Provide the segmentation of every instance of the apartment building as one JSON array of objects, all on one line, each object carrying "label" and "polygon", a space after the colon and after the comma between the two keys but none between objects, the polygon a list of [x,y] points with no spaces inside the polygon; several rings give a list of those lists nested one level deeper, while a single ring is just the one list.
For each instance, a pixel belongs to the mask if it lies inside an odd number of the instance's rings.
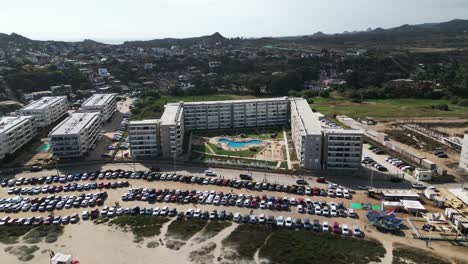
[{"label": "apartment building", "polygon": [[188,130],[227,129],[234,128],[248,128],[283,125],[287,125],[289,121],[288,97],[281,98],[256,99],[242,100],[218,101],[195,102],[185,103],[182,102],[178,104],[183,107],[185,128]]},{"label": "apartment building", "polygon": [[115,112],[117,108],[117,98],[116,94],[94,94],[83,103],[81,109],[85,112],[95,112],[97,111],[101,113],[102,122],[109,120]]},{"label": "apartment building", "polygon": [[301,98],[294,98],[290,100],[291,116],[291,129],[292,139],[295,146],[297,156],[300,162],[301,166],[307,169],[323,169],[327,170],[340,169],[358,169],[361,165],[363,138],[363,134],[360,130],[344,129],[335,125],[331,126],[320,113],[313,113],[305,99]]},{"label": "apartment building", "polygon": [[320,129],[320,124],[310,107],[305,99],[299,98],[301,99],[291,99],[290,102],[291,116],[290,120],[292,140],[295,146],[296,154],[301,166],[308,169],[322,169],[322,133]]},{"label": "apartment building", "polygon": [[468,134],[465,134],[464,136],[461,153],[460,156],[460,162],[459,167],[467,171],[468,171]]},{"label": "apartment building", "polygon": [[152,120],[134,121],[129,122],[129,140],[131,147],[131,151],[132,157],[139,158],[146,158],[159,156],[161,154],[160,135],[160,120],[156,119],[150,119]]},{"label": "apartment building", "polygon": [[68,99],[64,96],[54,96],[50,97],[42,97],[41,99],[34,101],[20,109],[19,111],[21,115],[30,116],[34,116],[34,126],[37,128],[43,128],[51,125],[62,117],[67,113],[68,109]]},{"label": "apartment building", "polygon": [[54,155],[61,158],[73,158],[84,157],[89,150],[93,147],[101,130],[102,126],[100,112],[87,112],[85,113],[74,113],[67,118],[54,128],[49,134],[49,140],[51,145],[51,149]]},{"label": "apartment building", "polygon": [[356,169],[360,168],[362,156],[363,134],[361,131],[348,129],[332,129],[324,131],[324,149],[323,168],[331,170],[332,169]]},{"label": "apartment building", "polygon": [[325,121],[324,116],[319,113],[314,113],[305,99],[301,98],[294,98],[283,97],[279,98],[222,101],[192,102],[187,103],[183,102],[167,104],[160,120],[147,120],[135,122],[135,128],[130,130],[130,137],[132,152],[135,156],[154,155],[161,155],[166,158],[171,158],[181,155],[183,150],[184,136],[185,131],[197,130],[250,128],[272,126],[290,125],[295,150],[301,166],[307,169],[321,170],[336,169],[359,169],[361,162],[363,135],[359,130],[344,129]]},{"label": "apartment building", "polygon": [[184,119],[184,113],[181,104],[176,103],[174,104],[169,104],[165,105],[165,110],[160,120],[160,127],[161,149],[162,156],[166,158],[173,158],[178,156],[182,154],[183,148],[184,130],[185,132]]},{"label": "apartment building", "polygon": [[7,154],[12,154],[30,141],[34,137],[36,133],[33,125],[34,117],[30,116],[8,116],[4,117],[0,117],[0,159],[4,159]]}]

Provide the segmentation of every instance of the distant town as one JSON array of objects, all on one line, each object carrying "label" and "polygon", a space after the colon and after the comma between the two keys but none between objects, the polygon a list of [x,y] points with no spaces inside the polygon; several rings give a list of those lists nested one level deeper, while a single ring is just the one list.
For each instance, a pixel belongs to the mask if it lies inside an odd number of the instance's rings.
[{"label": "distant town", "polygon": [[122,258],[145,264],[158,259],[163,263],[309,263],[332,261],[352,263],[464,263],[468,257],[466,247],[468,232],[468,105],[467,20],[452,20],[447,22],[332,34],[317,33],[305,36],[274,38],[225,38],[220,33],[194,38],[132,41],[111,45],[89,40],[73,42],[31,40],[16,33],[0,35],[0,258],[8,264],[33,260],[37,263],[96,263],[100,262],[125,263]]}]

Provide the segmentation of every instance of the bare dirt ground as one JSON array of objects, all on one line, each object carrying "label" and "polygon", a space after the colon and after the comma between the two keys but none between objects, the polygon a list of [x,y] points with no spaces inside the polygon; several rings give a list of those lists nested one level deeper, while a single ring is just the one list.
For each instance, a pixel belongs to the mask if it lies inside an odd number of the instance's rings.
[{"label": "bare dirt ground", "polygon": [[[461,177],[463,176],[458,169],[460,154],[448,147],[443,145],[442,149],[448,154],[448,158],[440,158],[434,155],[429,151],[425,151],[403,143],[395,141],[397,145],[414,153],[419,157],[423,158],[424,157],[434,162],[439,167],[447,170],[448,175],[453,175],[457,177]],[[440,124],[440,126],[436,126],[433,128],[442,128],[441,132],[452,133],[456,134],[462,131],[468,131],[468,123],[466,127],[456,127],[444,126],[444,124],[457,123],[463,123],[468,121],[468,119],[446,119],[442,120],[434,119],[417,119],[421,122],[428,123]],[[393,122],[380,122],[372,128],[380,132],[384,132],[388,130],[393,130],[397,129],[393,126]]]}]

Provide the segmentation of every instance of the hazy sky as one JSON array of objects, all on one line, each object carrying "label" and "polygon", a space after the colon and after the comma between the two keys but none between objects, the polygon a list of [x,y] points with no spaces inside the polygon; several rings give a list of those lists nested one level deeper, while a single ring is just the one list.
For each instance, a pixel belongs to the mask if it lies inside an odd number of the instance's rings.
[{"label": "hazy sky", "polygon": [[0,32],[7,33],[15,32],[34,39],[47,39],[64,40],[88,38],[99,39],[144,39],[168,37],[185,37],[211,34],[217,31],[228,37],[242,36],[247,37],[296,35],[310,34],[320,30],[326,33],[334,33],[346,30],[361,30],[371,27],[391,27],[406,24],[447,21],[456,18],[468,18],[468,0],[0,0]]}]

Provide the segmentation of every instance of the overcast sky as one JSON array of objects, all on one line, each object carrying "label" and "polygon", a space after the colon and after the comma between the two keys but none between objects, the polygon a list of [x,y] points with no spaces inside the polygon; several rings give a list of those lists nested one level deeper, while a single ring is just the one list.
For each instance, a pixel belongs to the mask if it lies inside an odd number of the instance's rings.
[{"label": "overcast sky", "polygon": [[96,39],[145,39],[169,37],[185,37],[205,35],[218,32],[228,37],[249,37],[302,35],[318,32],[333,33],[379,27],[387,28],[407,24],[414,24],[428,22],[441,22],[457,18],[468,19],[468,0],[2,0],[0,4],[0,32],[7,33],[15,32],[33,39],[44,39],[65,40],[89,38]]}]

